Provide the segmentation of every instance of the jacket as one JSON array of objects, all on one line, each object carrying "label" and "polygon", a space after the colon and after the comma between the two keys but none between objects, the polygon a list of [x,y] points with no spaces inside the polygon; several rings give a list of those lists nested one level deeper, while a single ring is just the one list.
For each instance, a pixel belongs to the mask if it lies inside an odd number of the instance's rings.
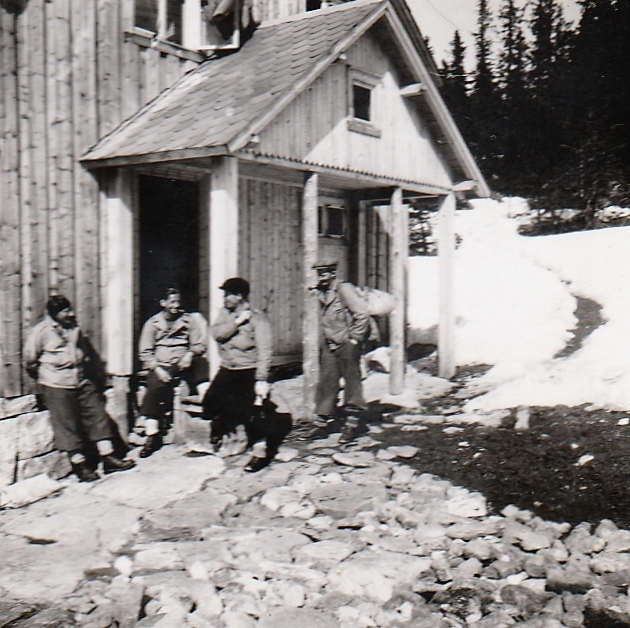
[{"label": "jacket", "polygon": [[320,310],[320,328],[322,334],[332,351],[351,339],[360,342],[364,339],[369,326],[370,319],[365,301],[357,294],[352,284],[335,280],[326,292],[319,292]]},{"label": "jacket", "polygon": [[272,357],[272,337],[270,323],[264,314],[256,310],[252,310],[252,315],[249,321],[239,326],[234,322],[240,312],[232,312],[222,307],[215,322],[211,327],[211,333],[218,344],[221,366],[229,370],[240,370],[252,368],[256,368],[256,380],[267,381]]},{"label": "jacket", "polygon": [[77,388],[85,378],[83,366],[85,354],[83,349],[84,339],[79,326],[69,329],[62,328],[50,315],[33,328],[26,341],[24,348],[25,369],[36,378],[39,384],[54,388],[73,389]]},{"label": "jacket", "polygon": [[169,321],[164,312],[160,312],[147,320],[142,329],[139,345],[139,356],[144,369],[153,370],[159,366],[166,368],[176,365],[183,356],[189,351],[198,356],[203,354],[207,347],[207,330],[205,320],[199,315],[184,313],[178,318],[173,321]]}]

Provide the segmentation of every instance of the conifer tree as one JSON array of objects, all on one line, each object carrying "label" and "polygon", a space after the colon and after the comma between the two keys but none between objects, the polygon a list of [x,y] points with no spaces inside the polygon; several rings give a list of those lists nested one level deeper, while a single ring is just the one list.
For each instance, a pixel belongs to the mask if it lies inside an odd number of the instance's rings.
[{"label": "conifer tree", "polygon": [[466,49],[457,30],[451,43],[451,60],[444,63],[440,71],[443,81],[441,93],[462,134],[467,138],[469,125],[467,74],[464,66]]}]

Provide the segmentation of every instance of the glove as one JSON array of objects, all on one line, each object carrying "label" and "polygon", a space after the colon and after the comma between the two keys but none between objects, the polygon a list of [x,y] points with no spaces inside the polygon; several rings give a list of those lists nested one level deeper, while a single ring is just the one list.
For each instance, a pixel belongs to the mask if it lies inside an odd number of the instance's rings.
[{"label": "glove", "polygon": [[270,389],[270,384],[266,381],[260,380],[255,382],[254,392],[256,396],[265,399],[269,395]]}]

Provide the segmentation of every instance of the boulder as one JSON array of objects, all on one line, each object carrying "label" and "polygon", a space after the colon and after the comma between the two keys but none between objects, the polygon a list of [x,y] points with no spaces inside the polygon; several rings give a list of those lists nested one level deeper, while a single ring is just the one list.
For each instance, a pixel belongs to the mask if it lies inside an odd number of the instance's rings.
[{"label": "boulder", "polygon": [[54,446],[54,437],[48,411],[23,414],[16,419],[18,423],[18,459],[23,460],[43,455],[52,451]]},{"label": "boulder", "polygon": [[339,622],[335,616],[328,612],[316,609],[306,608],[288,609],[278,608],[272,610],[261,617],[256,628],[295,628],[298,626],[301,628],[339,628]]},{"label": "boulder", "polygon": [[352,554],[354,550],[350,544],[341,541],[331,540],[323,540],[300,547],[294,554],[296,561],[311,563],[318,567],[328,570],[342,561]]},{"label": "boulder", "polygon": [[0,448],[0,488],[8,486],[14,482],[16,469],[15,470],[16,461],[18,454],[18,443],[19,425],[17,419],[2,419],[0,422],[0,442],[2,445]]},{"label": "boulder", "polygon": [[72,469],[66,452],[52,451],[49,453],[29,459],[17,461],[17,480],[19,481],[33,477],[41,474],[45,474],[56,480],[63,478],[70,474]]}]

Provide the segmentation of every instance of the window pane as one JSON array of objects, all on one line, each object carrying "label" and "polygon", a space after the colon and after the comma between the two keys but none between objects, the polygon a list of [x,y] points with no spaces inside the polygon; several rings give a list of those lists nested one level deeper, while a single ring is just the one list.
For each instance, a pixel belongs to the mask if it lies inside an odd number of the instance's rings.
[{"label": "window pane", "polygon": [[324,207],[320,205],[318,207],[318,234],[323,237],[326,233],[326,229],[324,223]]},{"label": "window pane", "polygon": [[371,90],[356,84],[353,84],[353,102],[354,118],[370,121],[370,102]]},{"label": "window pane", "polygon": [[310,11],[317,10],[321,7],[321,0],[307,0],[306,5],[306,11]]},{"label": "window pane", "polygon": [[153,32],[157,32],[158,0],[135,0],[135,9],[134,24],[138,27]]},{"label": "window pane", "polygon": [[167,29],[168,40],[176,43],[181,44],[183,40],[182,35],[182,22],[183,0],[167,0],[167,17],[168,31]]},{"label": "window pane", "polygon": [[327,208],[328,222],[327,235],[335,237],[342,237],[344,234],[344,208],[329,206]]}]

